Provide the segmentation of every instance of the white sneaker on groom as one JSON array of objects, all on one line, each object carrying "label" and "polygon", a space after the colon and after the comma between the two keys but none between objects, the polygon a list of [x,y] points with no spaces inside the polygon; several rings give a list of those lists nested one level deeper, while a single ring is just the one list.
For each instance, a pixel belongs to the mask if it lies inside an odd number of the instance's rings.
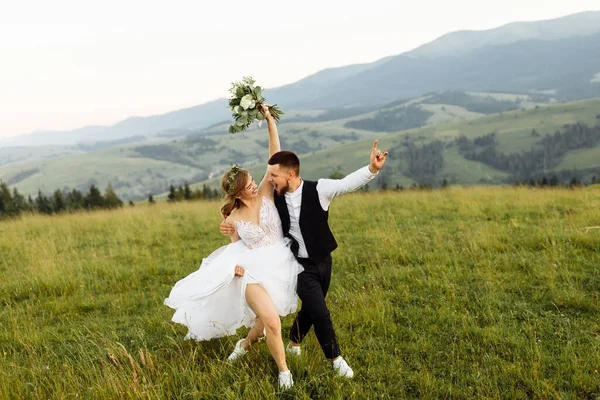
[{"label": "white sneaker on groom", "polygon": [[333,362],[333,369],[337,372],[338,376],[350,379],[354,376],[353,370],[351,368],[345,360],[340,356],[335,360]]},{"label": "white sneaker on groom", "polygon": [[291,341],[286,347],[286,353],[299,357],[301,354],[301,348],[299,345],[297,346],[292,345]]}]

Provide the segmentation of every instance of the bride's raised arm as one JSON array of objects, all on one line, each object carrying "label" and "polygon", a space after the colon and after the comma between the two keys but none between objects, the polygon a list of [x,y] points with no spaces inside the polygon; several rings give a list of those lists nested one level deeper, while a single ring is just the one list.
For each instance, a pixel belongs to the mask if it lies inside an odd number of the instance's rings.
[{"label": "bride's raised arm", "polygon": [[[269,139],[269,158],[274,154],[281,151],[280,140],[279,141],[278,131],[275,119],[271,114],[269,110],[269,106],[267,104],[263,104],[261,112],[264,115],[268,125]],[[263,178],[259,185],[259,193],[264,196],[272,198],[273,194],[273,188],[268,179],[268,167]]]}]

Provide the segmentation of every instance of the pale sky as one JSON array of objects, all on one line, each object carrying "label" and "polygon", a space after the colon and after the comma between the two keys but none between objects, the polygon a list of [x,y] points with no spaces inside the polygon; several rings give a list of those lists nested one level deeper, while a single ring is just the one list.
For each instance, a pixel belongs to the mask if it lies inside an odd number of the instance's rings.
[{"label": "pale sky", "polygon": [[401,2],[397,0],[339,1],[203,1],[105,0],[98,2],[67,0],[41,1],[0,1],[0,137],[12,136],[40,129],[72,129],[87,125],[111,125],[130,116],[144,116],[168,112],[228,96],[230,83],[247,75],[253,76],[262,87],[271,88],[294,82],[322,69],[372,61],[413,49],[446,33],[461,30],[485,30],[512,22],[548,19],[600,8],[599,0],[576,0],[556,2],[545,0],[515,0],[493,1],[470,0]]}]

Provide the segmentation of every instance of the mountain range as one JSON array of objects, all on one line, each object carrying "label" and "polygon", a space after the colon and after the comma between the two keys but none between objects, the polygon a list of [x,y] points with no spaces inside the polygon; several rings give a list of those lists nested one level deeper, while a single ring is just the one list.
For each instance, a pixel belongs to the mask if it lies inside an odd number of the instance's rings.
[{"label": "mountain range", "polygon": [[[550,20],[530,22],[515,22],[487,31],[462,31],[450,33],[410,51],[373,62],[324,70],[294,83],[266,91],[267,98],[273,103],[284,104],[286,110],[318,110],[343,107],[365,107],[380,106],[398,99],[416,97],[431,91],[461,90],[470,91],[493,91],[519,93],[545,92],[554,94],[558,100],[572,100],[600,97],[600,11],[589,11]],[[192,107],[150,117],[131,117],[112,126],[89,126],[69,131],[39,131],[1,140],[0,147],[38,145],[73,145],[80,143],[115,140],[138,135],[154,135],[171,130],[197,130],[230,118],[225,98]]]}]

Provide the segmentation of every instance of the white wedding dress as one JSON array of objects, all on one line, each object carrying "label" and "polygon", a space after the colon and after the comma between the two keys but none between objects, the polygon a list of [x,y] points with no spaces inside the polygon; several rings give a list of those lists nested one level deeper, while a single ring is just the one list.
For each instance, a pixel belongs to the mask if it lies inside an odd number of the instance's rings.
[{"label": "white wedding dress", "polygon": [[[249,222],[237,221],[235,225],[241,240],[219,248],[203,260],[199,269],[176,283],[164,303],[176,311],[171,320],[189,327],[185,339],[205,340],[234,334],[240,326],[252,327],[255,323],[256,315],[245,300],[246,284],[260,283],[269,294],[280,316],[284,316],[296,311],[298,300],[296,292],[297,276],[303,269],[290,250],[289,239],[284,239],[280,220],[276,207],[270,199],[263,197],[259,215],[259,226]],[[234,272],[236,264],[246,269],[243,277],[235,277]]]}]

